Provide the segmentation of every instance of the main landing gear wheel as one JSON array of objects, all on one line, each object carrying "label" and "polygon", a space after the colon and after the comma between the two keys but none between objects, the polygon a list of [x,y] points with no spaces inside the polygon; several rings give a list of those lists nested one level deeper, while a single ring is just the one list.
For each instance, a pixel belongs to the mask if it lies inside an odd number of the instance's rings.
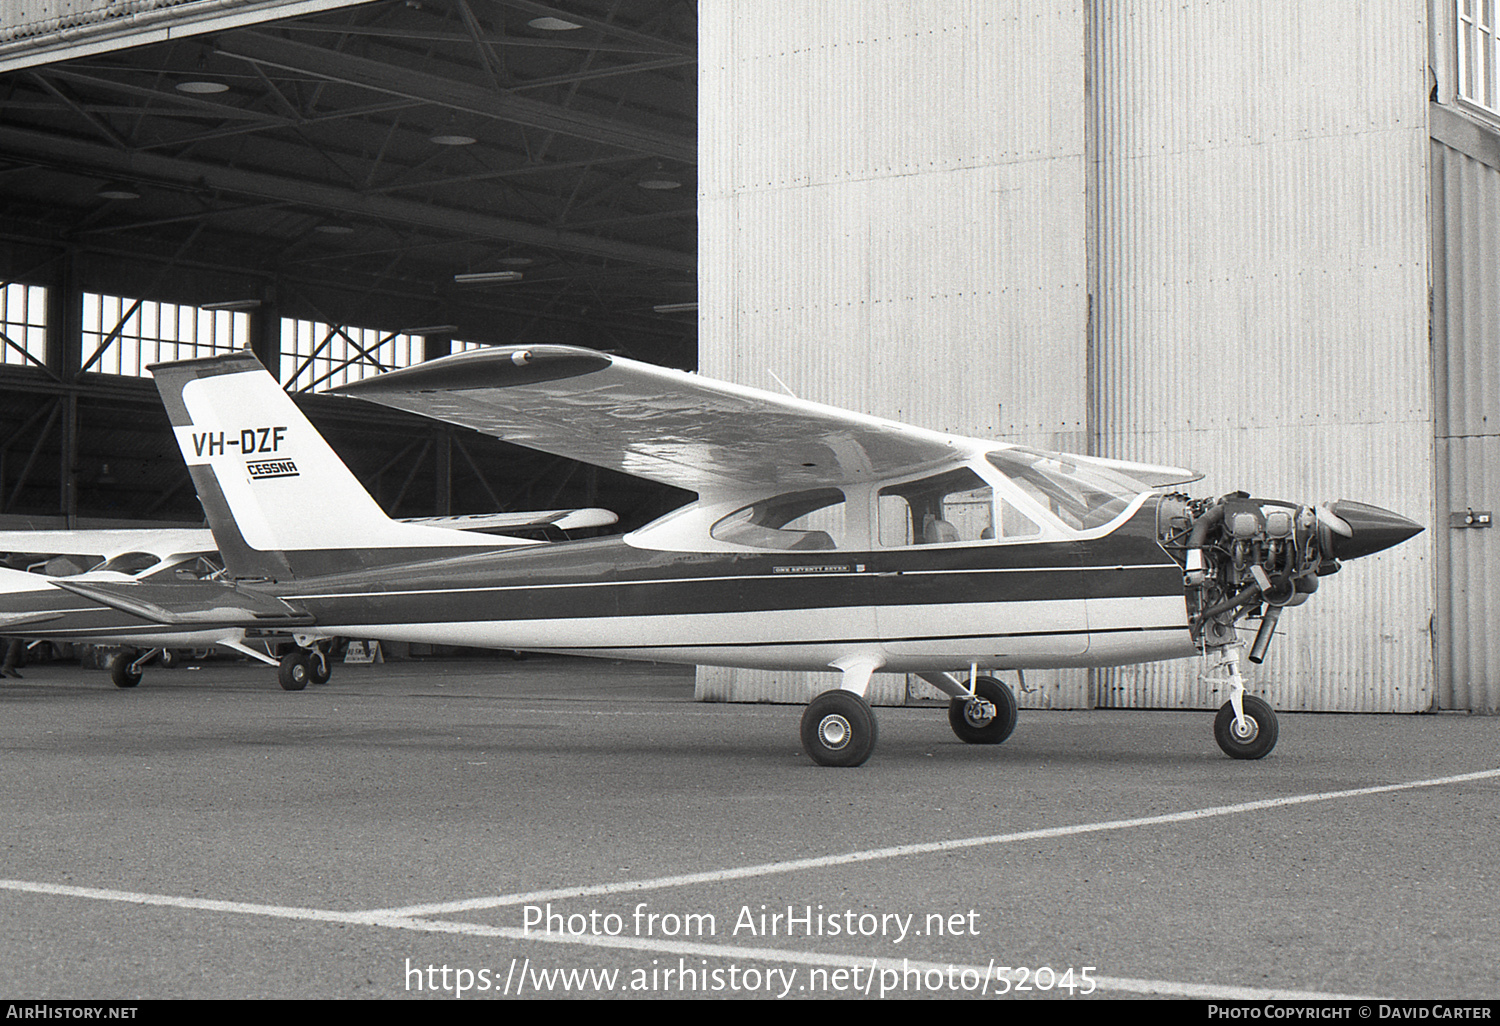
[{"label": "main landing gear wheel", "polygon": [[141,670],[134,666],[136,655],[128,651],[116,653],[108,660],[108,668],[112,682],[119,688],[134,688],[141,682],[143,675]]},{"label": "main landing gear wheel", "polygon": [[1273,749],[1278,737],[1278,721],[1269,703],[1246,694],[1241,700],[1246,724],[1244,731],[1238,730],[1232,703],[1226,702],[1216,715],[1214,731],[1216,740],[1221,749],[1232,758],[1248,760],[1261,759]]},{"label": "main landing gear wheel", "polygon": [[973,682],[974,697],[952,698],[949,708],[950,726],[958,738],[969,744],[999,744],[1009,737],[1017,723],[1018,707],[1012,691],[998,680],[991,677],[976,677]]},{"label": "main landing gear wheel", "polygon": [[278,680],[281,687],[288,691],[299,691],[305,688],[312,677],[308,651],[299,648],[288,653],[281,658],[278,671]]},{"label": "main landing gear wheel", "polygon": [[801,721],[801,738],[805,751],[817,763],[828,766],[858,766],[865,762],[873,751],[877,738],[877,724],[872,710],[863,698],[848,690],[832,690],[817,696],[807,707]]},{"label": "main landing gear wheel", "polygon": [[308,658],[309,678],[313,684],[326,684],[331,677],[332,669],[332,662],[327,652],[319,646],[308,651]]}]

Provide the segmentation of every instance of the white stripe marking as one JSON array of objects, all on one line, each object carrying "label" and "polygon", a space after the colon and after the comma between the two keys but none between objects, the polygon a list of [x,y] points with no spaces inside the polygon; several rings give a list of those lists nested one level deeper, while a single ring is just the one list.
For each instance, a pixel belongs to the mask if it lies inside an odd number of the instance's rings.
[{"label": "white stripe marking", "polygon": [[412,916],[454,913],[512,905],[712,883],[872,861],[1025,841],[1058,838],[1148,826],[1179,823],[1297,805],[1429,787],[1500,777],[1499,768],[1459,775],[1405,783],[1283,797],[1130,819],[1114,820],[993,835],[908,844],[854,852],[664,877],[564,888],[387,909],[382,911],[392,915]]},{"label": "white stripe marking", "polygon": [[[978,974],[980,979],[1023,981],[1022,973],[1001,971],[991,966],[907,960],[832,953],[816,953],[776,948],[700,943],[649,938],[554,934],[517,928],[409,917],[380,912],[348,912],[302,907],[236,902],[0,879],[0,889],[41,894],[206,911],[225,912],[294,920],[364,925],[417,932],[500,938],[720,959],[740,958],[797,965],[849,968],[860,966],[900,973],[904,971]],[[1192,997],[1249,1000],[1351,1000],[1350,996],[1306,991],[1211,985],[1121,977],[1093,976],[1097,990]]]},{"label": "white stripe marking", "polygon": [[[794,964],[846,967],[872,965],[880,969],[948,972],[950,964],[924,962],[627,937],[552,935],[515,928],[427,919],[424,914],[468,911],[523,903],[716,882],[911,855],[1197,820],[1304,804],[1455,784],[1500,777],[1499,768],[1418,781],[1284,797],[1147,817],[907,845],[709,872],[389,909],[345,911],[194,898],[14,880],[0,880],[0,890],[309,921],[346,923],[415,931],[447,933],[720,958],[738,957]],[[1312,992],[1185,983],[1121,977],[1095,977],[1099,990],[1192,997],[1252,1000],[1358,1000],[1349,996]],[[987,973],[990,967],[954,964],[952,969]]]}]

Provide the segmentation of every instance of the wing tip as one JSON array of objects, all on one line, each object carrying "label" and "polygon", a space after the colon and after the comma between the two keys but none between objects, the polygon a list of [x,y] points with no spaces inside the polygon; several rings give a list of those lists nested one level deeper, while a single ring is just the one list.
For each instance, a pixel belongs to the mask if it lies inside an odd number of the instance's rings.
[{"label": "wing tip", "polygon": [[528,385],[582,376],[610,367],[614,360],[606,354],[579,347],[548,344],[532,346],[498,346],[456,354],[342,385],[328,391],[332,394],[372,397],[388,391],[448,391]]}]

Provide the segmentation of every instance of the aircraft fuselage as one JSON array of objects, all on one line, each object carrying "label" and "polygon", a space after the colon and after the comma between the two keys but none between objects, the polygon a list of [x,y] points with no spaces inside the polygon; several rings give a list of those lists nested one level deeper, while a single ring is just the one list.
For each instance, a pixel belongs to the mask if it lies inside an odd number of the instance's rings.
[{"label": "aircraft fuselage", "polygon": [[1192,655],[1180,568],[1155,540],[1156,501],[1150,498],[1114,532],[1093,540],[987,543],[866,550],[705,552],[652,550],[619,538],[515,549],[308,579],[274,591],[278,597],[312,613],[318,633],[480,647],[544,650],[607,657],[732,666],[822,669],[853,651],[877,653],[888,671],[946,668],[976,662],[994,668],[1102,665]]}]

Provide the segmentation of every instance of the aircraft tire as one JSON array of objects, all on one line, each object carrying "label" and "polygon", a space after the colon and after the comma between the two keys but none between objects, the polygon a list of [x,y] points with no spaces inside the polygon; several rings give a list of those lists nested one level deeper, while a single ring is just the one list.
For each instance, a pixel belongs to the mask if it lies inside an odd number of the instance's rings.
[{"label": "aircraft tire", "polygon": [[1278,722],[1275,713],[1265,701],[1246,694],[1242,699],[1244,715],[1251,723],[1252,731],[1248,739],[1237,738],[1234,733],[1234,712],[1232,704],[1227,702],[1223,705],[1216,716],[1214,730],[1216,742],[1225,753],[1233,759],[1252,760],[1262,758],[1274,748],[1278,737]]},{"label": "aircraft tire", "polygon": [[131,669],[135,658],[134,652],[124,651],[111,656],[108,662],[108,668],[112,682],[119,688],[134,688],[141,682],[143,675],[139,669]]},{"label": "aircraft tire", "polygon": [[980,676],[975,678],[973,685],[977,697],[991,703],[995,713],[987,719],[970,719],[970,699],[956,697],[950,701],[949,712],[950,727],[958,738],[968,744],[1000,744],[1008,738],[1016,726],[1018,715],[1018,704],[1011,690],[996,678]]},{"label": "aircraft tire", "polygon": [[313,684],[321,685],[326,683],[330,680],[332,672],[332,661],[326,651],[319,647],[308,651],[309,678]]},{"label": "aircraft tire", "polygon": [[310,666],[307,651],[298,649],[283,656],[280,661],[278,672],[278,682],[283,689],[289,691],[299,691],[305,689],[311,676]]},{"label": "aircraft tire", "polygon": [[828,766],[857,766],[863,764],[873,752],[877,738],[877,724],[873,711],[862,697],[850,691],[835,689],[816,696],[804,712],[801,722],[801,738],[805,751],[818,764]]},{"label": "aircraft tire", "polygon": [[176,668],[180,664],[181,660],[179,653],[172,649],[164,649],[159,658],[159,662],[162,667],[168,669]]}]

